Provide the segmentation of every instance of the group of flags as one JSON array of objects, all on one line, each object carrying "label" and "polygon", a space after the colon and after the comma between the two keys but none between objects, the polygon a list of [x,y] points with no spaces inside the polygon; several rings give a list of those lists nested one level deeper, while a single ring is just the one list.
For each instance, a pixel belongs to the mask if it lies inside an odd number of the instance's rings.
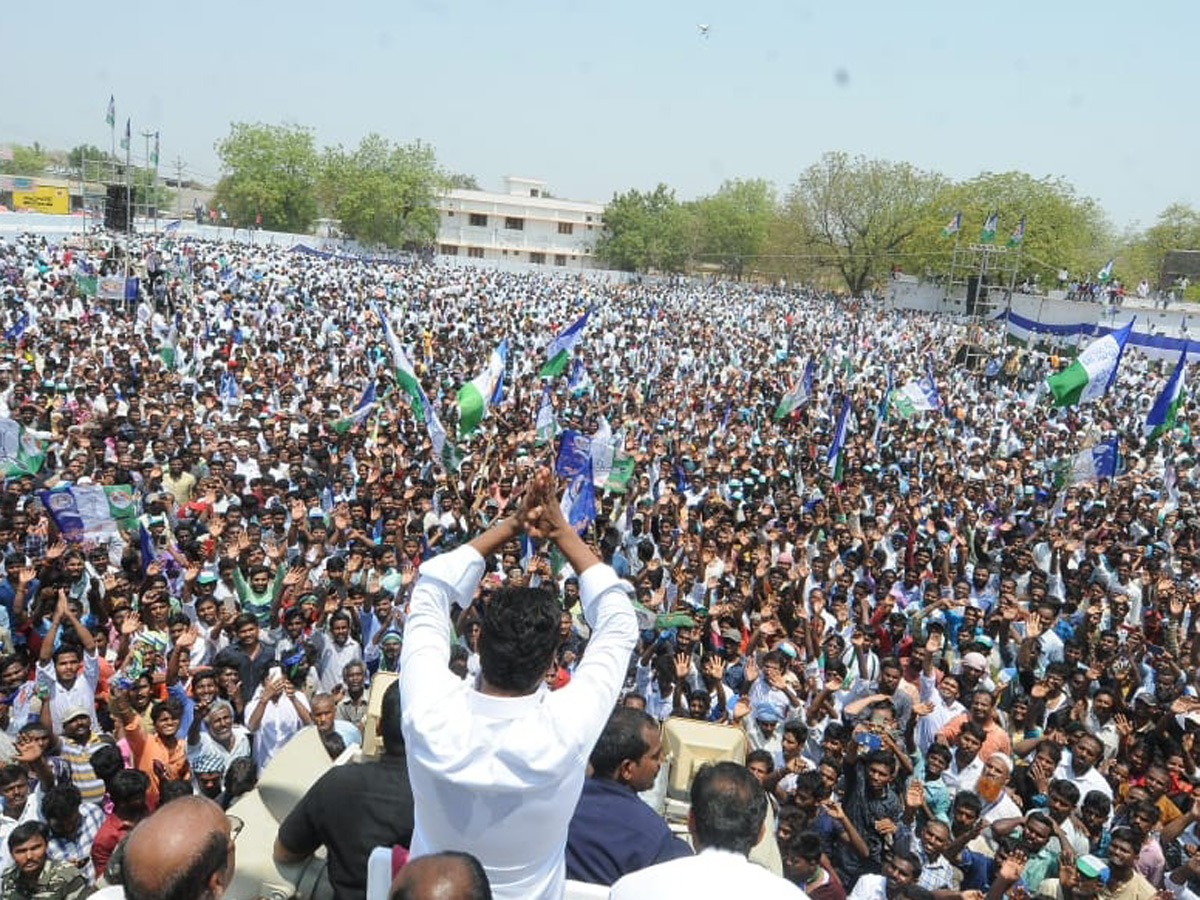
[{"label": "group of flags", "polygon": [[[979,243],[989,244],[994,242],[999,222],[999,212],[992,212],[986,219],[981,229]],[[1026,217],[1022,215],[1005,245],[1010,248],[1017,247],[1023,242],[1026,226]],[[949,237],[958,234],[962,225],[962,214],[959,210],[941,231],[942,237]]]},{"label": "group of flags", "polygon": [[[154,134],[154,145],[149,157],[149,165],[157,169],[160,157],[160,136],[158,130]],[[116,113],[115,96],[111,94],[106,113],[105,120],[110,129],[115,129],[116,121]],[[128,153],[131,147],[131,118],[127,117],[124,133],[120,141],[120,148]]]}]

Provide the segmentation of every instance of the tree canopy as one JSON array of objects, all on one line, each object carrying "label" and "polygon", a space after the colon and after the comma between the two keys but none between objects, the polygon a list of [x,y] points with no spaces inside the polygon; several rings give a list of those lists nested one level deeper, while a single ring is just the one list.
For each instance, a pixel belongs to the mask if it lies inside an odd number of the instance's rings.
[{"label": "tree canopy", "polygon": [[418,141],[407,144],[394,144],[373,132],[364,138],[352,153],[340,147],[327,148],[322,159],[321,194],[330,213],[340,220],[342,230],[349,236],[364,243],[396,247],[429,245],[436,237],[438,218],[435,201],[446,190],[448,179],[439,170],[433,148]]},{"label": "tree canopy", "polygon": [[317,217],[316,183],[319,159],[312,130],[296,125],[276,125],[233,123],[228,135],[216,145],[224,174],[216,188],[213,202],[224,207],[235,222],[253,223],[260,214],[262,227],[275,230],[305,232]]}]

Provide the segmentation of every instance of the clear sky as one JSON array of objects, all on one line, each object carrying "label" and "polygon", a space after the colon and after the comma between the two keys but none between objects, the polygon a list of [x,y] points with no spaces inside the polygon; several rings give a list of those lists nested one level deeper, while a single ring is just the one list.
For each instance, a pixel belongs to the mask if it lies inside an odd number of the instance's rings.
[{"label": "clear sky", "polygon": [[764,177],[782,191],[826,149],[906,161],[961,179],[985,170],[1064,176],[1082,193],[1099,199],[1116,225],[1147,224],[1171,201],[1200,202],[1197,37],[1200,33],[1200,4],[1196,0],[951,2],[947,0],[828,2],[731,0],[463,0],[347,0],[343,2],[244,0],[168,3],[127,0],[108,5],[64,0],[53,4],[9,2],[0,18],[5,39],[0,64],[0,141],[39,142],[52,147],[110,143],[104,114],[110,92],[116,97],[119,126],[161,131],[163,164],[182,156],[190,173],[213,180],[219,171],[214,145],[233,121],[294,122],[314,127],[319,144],[354,144],[370,130],[402,142],[418,138],[433,144],[446,168],[475,175],[484,188],[498,189],[505,173],[544,178],[559,197],[606,200],[615,192],[667,182],[685,199],[714,191],[726,177]]}]

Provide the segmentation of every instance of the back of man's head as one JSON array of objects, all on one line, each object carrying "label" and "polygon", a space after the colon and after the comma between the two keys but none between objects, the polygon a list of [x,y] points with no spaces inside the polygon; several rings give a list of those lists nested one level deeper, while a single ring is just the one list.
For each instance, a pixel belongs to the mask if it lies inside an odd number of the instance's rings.
[{"label": "back of man's head", "polygon": [[402,712],[399,685],[400,681],[396,680],[385,689],[381,703],[380,715],[378,721],[378,733],[383,745],[384,752],[390,755],[404,754],[405,747],[402,729]]},{"label": "back of man's head", "polygon": [[219,806],[209,799],[201,797],[185,797],[162,806],[134,829],[126,840],[122,868],[122,882],[127,900],[195,900],[221,896],[231,879],[230,862],[231,835],[228,821]]},{"label": "back of man's head", "polygon": [[491,687],[519,694],[533,692],[541,682],[550,666],[559,643],[559,631],[562,608],[554,594],[541,588],[514,587],[496,590],[483,610],[479,646],[481,673]]},{"label": "back of man's head", "polygon": [[643,711],[627,707],[617,707],[610,716],[589,758],[595,776],[602,778],[617,778],[622,763],[627,760],[637,761],[648,751],[649,745],[645,737],[646,730],[656,728],[654,719]]},{"label": "back of man's head", "polygon": [[760,838],[766,814],[767,798],[756,778],[745,767],[732,762],[721,762],[703,766],[695,776],[691,790],[690,826],[697,843],[703,848],[714,848],[747,855]]},{"label": "back of man's head", "polygon": [[401,870],[393,882],[388,900],[492,900],[492,894],[485,871],[477,858],[468,853],[448,851],[418,858],[407,863]]}]

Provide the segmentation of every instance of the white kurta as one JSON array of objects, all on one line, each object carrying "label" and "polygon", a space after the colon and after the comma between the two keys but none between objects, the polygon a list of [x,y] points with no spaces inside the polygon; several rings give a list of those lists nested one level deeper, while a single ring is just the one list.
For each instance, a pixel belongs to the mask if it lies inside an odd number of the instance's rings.
[{"label": "white kurta", "polygon": [[469,851],[481,860],[497,900],[557,900],[563,896],[565,876],[564,853],[568,825],[582,789],[588,757],[617,699],[638,634],[629,585],[619,580],[609,565],[593,565],[580,578],[580,599],[594,633],[568,686],[551,694],[543,685],[532,695],[511,698],[483,695],[449,670],[451,603],[467,606],[483,573],[485,561],[469,544],[423,563],[406,622],[400,677],[404,732],[415,805],[415,826],[410,854],[414,857],[447,850]]}]

